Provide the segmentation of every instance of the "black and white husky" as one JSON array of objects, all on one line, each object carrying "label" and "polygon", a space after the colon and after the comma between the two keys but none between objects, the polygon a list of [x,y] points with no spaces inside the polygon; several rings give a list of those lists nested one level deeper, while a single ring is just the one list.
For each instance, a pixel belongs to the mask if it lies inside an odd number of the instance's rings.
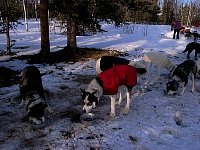
[{"label": "black and white husky", "polygon": [[[128,60],[124,58],[115,56],[103,56],[97,60],[96,63],[96,73],[97,75],[101,73],[101,72],[109,69],[113,67],[113,66],[122,65],[128,65],[132,66],[136,68],[141,72],[136,75],[142,79],[146,79],[147,73],[145,65],[141,62],[140,61],[136,61]],[[120,89],[119,96],[120,101],[122,98],[122,94]]]},{"label": "black and white husky", "polygon": [[197,72],[197,67],[196,62],[195,62],[192,60],[187,60],[177,66],[173,72],[172,75],[172,81],[170,81],[165,85],[167,85],[166,90],[167,88],[167,93],[168,95],[172,95],[176,93],[178,89],[179,85],[177,82],[180,82],[182,87],[182,90],[181,95],[185,92],[186,86],[188,83],[188,77],[191,72],[192,74],[192,92],[194,92],[195,88],[195,80]]},{"label": "black and white husky", "polygon": [[[81,89],[82,95],[82,99],[84,102],[83,111],[87,113],[91,112],[92,109],[96,107],[99,101],[101,95],[109,95],[111,99],[111,116],[115,116],[115,103],[118,91],[119,90],[121,90],[120,86],[125,86],[127,101],[125,109],[125,113],[128,113],[131,99],[131,91],[136,84],[137,82],[137,73],[140,73],[140,69],[138,69],[129,65],[116,65],[118,66],[113,66],[113,67],[102,72],[95,78],[90,82],[86,90]],[[122,98],[118,101],[119,106],[121,104]]]},{"label": "black and white husky", "polygon": [[40,124],[44,122],[45,120],[44,114],[45,110],[45,108],[48,108],[48,112],[52,112],[46,103],[42,81],[40,72],[38,68],[34,66],[27,66],[29,67],[25,67],[21,73],[21,78],[19,86],[20,90],[20,94],[22,99],[21,105],[24,105],[25,103],[27,114],[23,115],[27,117],[32,121],[32,122],[36,124]]}]

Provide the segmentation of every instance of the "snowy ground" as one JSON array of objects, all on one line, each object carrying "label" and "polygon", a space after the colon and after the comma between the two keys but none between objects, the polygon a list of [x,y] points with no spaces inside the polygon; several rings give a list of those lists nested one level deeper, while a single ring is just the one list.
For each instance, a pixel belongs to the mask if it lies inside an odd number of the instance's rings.
[{"label": "snowy ground", "polygon": [[[105,150],[129,150],[133,149],[138,150],[198,150],[200,147],[200,105],[199,92],[191,93],[191,79],[183,96],[177,96],[169,97],[164,94],[168,71],[164,69],[162,71],[162,80],[154,81],[155,76],[157,72],[155,67],[152,68],[152,84],[148,85],[148,90],[143,93],[139,93],[140,87],[145,81],[139,79],[138,85],[134,91],[129,114],[123,115],[125,101],[123,101],[123,107],[116,106],[116,113],[117,117],[111,118],[108,114],[110,111],[110,99],[107,97],[102,97],[99,108],[95,109],[95,114],[96,118],[93,122],[83,123],[77,122],[76,116],[82,108],[82,103],[80,93],[80,88],[86,88],[87,84],[95,77],[95,59],[74,63],[60,63],[52,65],[44,64],[36,65],[44,76],[42,76],[43,83],[48,101],[54,112],[53,114],[47,114],[47,127],[39,129],[32,128],[29,122],[21,122],[21,116],[25,109],[19,105],[20,102],[18,85],[0,88],[0,149],[7,150],[45,149],[54,150],[66,149],[73,150],[94,150],[98,149]],[[130,54],[124,58],[139,60],[142,54],[148,52],[160,52],[168,56],[176,65],[186,60],[186,54],[181,53],[192,39],[188,39],[181,35],[179,40],[173,40],[169,25],[133,25],[116,28],[111,25],[106,24],[102,26],[107,32],[85,37],[77,37],[79,47],[101,48],[111,50],[113,49]],[[19,26],[17,34],[11,32],[11,38],[16,41],[12,51],[17,53],[17,55],[30,54],[40,51],[40,34],[37,21],[28,23],[30,28],[29,32],[25,32],[25,26]],[[0,56],[0,65],[11,69],[21,71],[24,67],[29,65],[24,61],[13,59],[7,56]],[[66,45],[66,36],[53,31],[50,35],[51,45],[51,51],[59,50]],[[5,50],[6,40],[5,35],[1,35],[0,46],[0,50]],[[190,58],[194,59],[194,53],[192,53]],[[178,119],[181,123],[177,124]],[[200,85],[197,79],[197,85]]]}]

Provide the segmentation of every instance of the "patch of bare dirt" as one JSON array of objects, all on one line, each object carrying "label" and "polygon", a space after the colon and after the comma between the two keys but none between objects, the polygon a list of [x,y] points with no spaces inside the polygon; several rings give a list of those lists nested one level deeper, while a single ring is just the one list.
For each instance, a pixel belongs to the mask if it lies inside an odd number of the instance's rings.
[{"label": "patch of bare dirt", "polygon": [[10,86],[14,84],[18,84],[19,82],[19,75],[18,77],[19,72],[17,71],[15,71],[5,67],[0,67],[0,87],[6,87]]},{"label": "patch of bare dirt", "polygon": [[90,59],[97,59],[105,55],[110,55],[114,56],[125,55],[124,53],[121,53],[116,50],[106,50],[91,48],[79,48],[72,50],[68,48],[64,48],[63,50],[52,52],[49,54],[48,58],[46,58],[40,53],[33,55],[27,55],[16,57],[14,59],[27,60],[28,63],[33,64],[40,64],[44,63],[53,64],[63,62],[71,62],[86,61]]},{"label": "patch of bare dirt", "polygon": [[[81,98],[81,93],[79,88],[76,88],[81,84],[86,84],[95,76],[91,75],[79,75],[73,74],[74,77],[71,79],[67,79],[68,82],[73,82],[75,86],[64,86],[61,84],[56,90],[52,91],[45,90],[45,95],[48,103],[54,112],[53,114],[45,113],[47,119],[47,123],[45,127],[39,128],[34,128],[28,120],[22,121],[22,115],[24,114],[25,110],[24,106],[19,105],[21,100],[18,89],[12,88],[14,89],[7,91],[5,88],[2,92],[1,102],[0,109],[0,149],[23,149],[21,150],[30,149],[49,149],[57,149],[57,145],[60,145],[58,141],[62,143],[64,141],[68,141],[66,145],[66,149],[71,149],[69,145],[73,144],[74,137],[79,137],[79,133],[80,134],[84,135],[84,139],[80,139],[86,142],[90,141],[95,140],[104,135],[102,134],[95,136],[91,135],[90,132],[86,132],[84,129],[92,123],[84,123],[80,122],[80,117],[82,109],[83,104]],[[101,111],[101,115],[95,112],[100,110],[96,109],[94,112],[96,117],[95,122],[97,124],[101,124],[102,120],[105,121],[109,117],[107,114],[109,111],[109,106],[105,111]],[[103,97],[101,103],[101,107],[108,105],[109,101]],[[100,52],[98,57],[95,54],[91,55],[87,55],[88,59],[93,57],[99,58],[101,54]],[[90,150],[94,147],[90,146]],[[106,53],[102,53],[103,56]]]},{"label": "patch of bare dirt", "polygon": [[[86,61],[92,59],[97,59],[105,55],[119,56],[120,55],[127,55],[119,52],[115,50],[110,50],[94,49],[78,48],[73,51],[67,48],[63,48],[65,49],[55,52],[51,52],[48,58],[44,58],[42,54],[40,53],[32,55],[27,55],[17,56],[10,59],[28,60],[27,61],[27,63],[32,64],[41,64],[45,63],[52,64],[63,62],[71,62]],[[19,82],[19,72],[4,67],[0,67],[0,87],[13,86],[11,85],[18,84]]]}]

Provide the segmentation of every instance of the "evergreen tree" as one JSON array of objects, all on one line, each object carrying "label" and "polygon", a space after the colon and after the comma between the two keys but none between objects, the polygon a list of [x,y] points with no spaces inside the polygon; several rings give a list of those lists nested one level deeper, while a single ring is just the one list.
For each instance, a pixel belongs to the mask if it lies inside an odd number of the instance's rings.
[{"label": "evergreen tree", "polygon": [[16,29],[16,26],[21,22],[18,22],[19,17],[20,15],[19,10],[17,6],[17,4],[15,0],[3,0],[1,1],[0,2],[0,9],[1,15],[0,17],[2,18],[2,22],[0,22],[0,26],[2,26],[2,30],[1,28],[0,33],[5,33],[6,35],[7,42],[6,47],[7,49],[6,54],[11,54],[11,48],[13,45],[11,44],[10,37],[10,29]]}]

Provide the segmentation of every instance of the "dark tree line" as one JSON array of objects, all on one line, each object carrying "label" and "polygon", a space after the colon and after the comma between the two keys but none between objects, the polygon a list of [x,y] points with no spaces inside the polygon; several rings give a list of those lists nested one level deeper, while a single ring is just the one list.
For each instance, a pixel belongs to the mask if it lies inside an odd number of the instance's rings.
[{"label": "dark tree line", "polygon": [[198,0],[184,1],[186,0],[163,0],[163,3],[161,3],[162,12],[160,17],[160,21],[163,23],[167,24],[171,23],[172,19],[174,19],[179,18],[182,22],[183,25],[190,26],[195,25],[193,24],[196,19],[200,21],[200,1]]},{"label": "dark tree line", "polygon": [[[0,7],[1,15],[2,19],[1,24],[5,29],[5,33],[9,35],[9,29],[13,27],[12,23],[17,21],[20,18],[24,17],[23,3],[26,8],[27,17],[29,18],[36,17],[34,18],[40,17],[41,33],[41,53],[47,60],[50,53],[49,28],[49,20],[53,18],[57,20],[64,25],[66,25],[67,33],[67,46],[69,51],[76,52],[77,45],[76,37],[79,33],[83,35],[88,31],[93,33],[102,31],[100,23],[102,21],[109,23],[113,23],[117,26],[128,21],[137,22],[137,21],[144,22],[158,22],[159,20],[158,14],[160,10],[157,3],[157,0],[40,0],[38,4],[36,0],[2,0],[0,3],[1,9]],[[10,24],[6,27],[7,22]],[[9,44],[6,46],[10,48]],[[6,18],[9,20],[6,22]]]},{"label": "dark tree line", "polygon": [[[176,18],[180,18],[184,24],[191,25],[195,19],[200,19],[199,13],[200,7],[199,2],[194,0],[189,3],[185,3],[185,1],[179,0],[163,0],[162,4],[157,0],[40,0],[39,2],[36,0],[0,0],[0,17],[2,18],[0,24],[1,28],[0,33],[5,33],[7,36],[7,53],[10,54],[12,45],[10,41],[9,32],[10,29],[13,29],[19,24],[18,19],[20,18],[24,18],[24,14],[27,13],[27,18],[40,18],[41,24],[41,54],[47,58],[50,52],[49,35],[49,20],[53,18],[57,20],[66,27],[67,33],[67,45],[72,52],[75,52],[77,47],[76,36],[79,35],[83,35],[87,32],[91,32],[93,33],[102,31],[100,23],[102,21],[109,23],[113,23],[118,26],[125,22],[157,22],[166,24],[170,24],[172,19]],[[26,7],[26,12],[24,12],[23,6]]]}]

